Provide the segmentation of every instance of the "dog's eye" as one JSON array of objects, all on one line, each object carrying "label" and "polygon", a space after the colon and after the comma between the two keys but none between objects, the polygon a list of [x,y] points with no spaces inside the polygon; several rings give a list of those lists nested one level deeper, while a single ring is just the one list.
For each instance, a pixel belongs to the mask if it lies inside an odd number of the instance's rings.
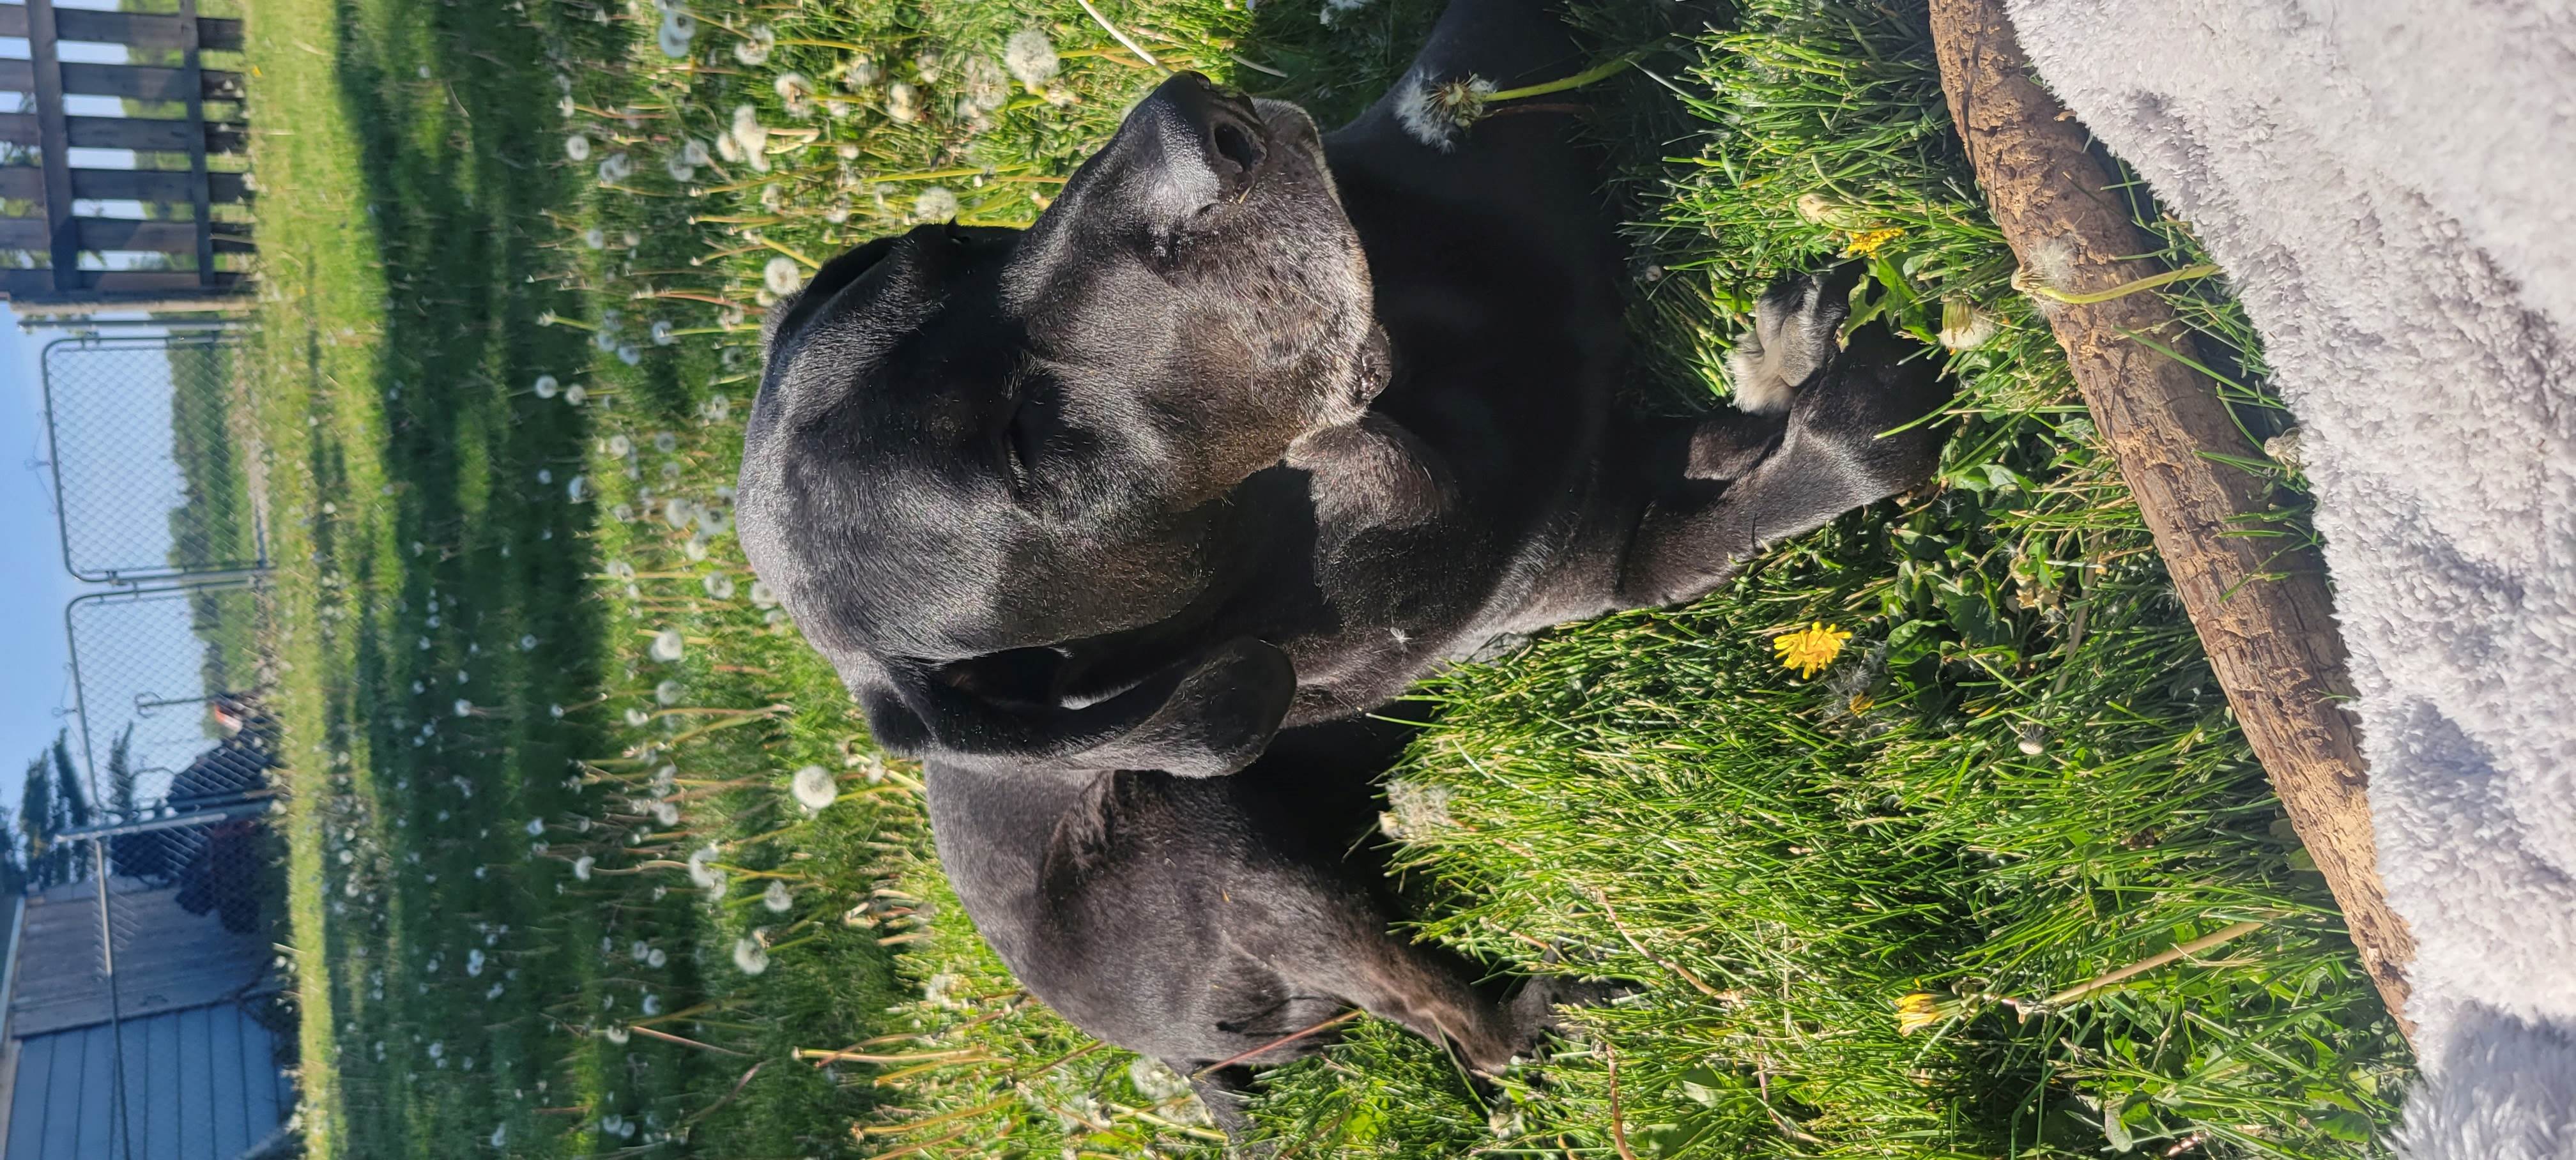
[{"label": "dog's eye", "polygon": [[999,448],[1014,489],[1026,485],[1043,454],[1050,425],[1051,394],[1043,382],[1033,382],[1023,386],[1019,392],[1010,415],[999,433]]}]

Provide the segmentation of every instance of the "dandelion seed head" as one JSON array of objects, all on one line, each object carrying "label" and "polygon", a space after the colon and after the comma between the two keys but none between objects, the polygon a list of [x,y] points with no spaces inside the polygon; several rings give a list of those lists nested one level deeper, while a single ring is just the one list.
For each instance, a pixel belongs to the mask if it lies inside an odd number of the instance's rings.
[{"label": "dandelion seed head", "polygon": [[959,209],[959,202],[956,194],[945,187],[935,185],[924,190],[915,198],[914,219],[925,222],[942,222],[954,219]]},{"label": "dandelion seed head", "polygon": [[678,629],[666,628],[656,633],[650,646],[649,653],[654,660],[666,663],[675,663],[685,655],[685,642]]},{"label": "dandelion seed head", "polygon": [[757,67],[767,61],[775,47],[776,35],[774,29],[766,24],[755,24],[746,31],[744,38],[735,45],[733,52],[736,60],[743,65]]},{"label": "dandelion seed head", "polygon": [[801,119],[809,117],[814,110],[815,89],[811,81],[799,72],[790,71],[781,73],[774,78],[772,87],[782,102],[782,106],[789,115]]},{"label": "dandelion seed head", "polygon": [[805,274],[799,263],[783,254],[770,259],[763,269],[763,286],[773,294],[783,297],[796,291],[805,282]]},{"label": "dandelion seed head", "polygon": [[564,150],[568,159],[575,162],[586,161],[592,154],[592,142],[586,134],[574,133],[565,137]]},{"label": "dandelion seed head", "polygon": [[886,116],[897,123],[910,124],[918,121],[921,114],[920,94],[917,88],[909,82],[898,81],[888,87],[885,105]]},{"label": "dandelion seed head", "polygon": [[1946,349],[1957,351],[1972,350],[1986,345],[1999,332],[2000,324],[1994,315],[1980,308],[1964,297],[1953,296],[1944,299],[1941,326],[1937,336],[1938,343]]},{"label": "dandelion seed head", "polygon": [[769,965],[768,951],[756,939],[746,936],[738,939],[734,945],[732,954],[733,962],[742,973],[749,976],[757,976],[765,972]]},{"label": "dandelion seed head", "polygon": [[774,913],[785,913],[793,908],[794,902],[792,893],[783,881],[773,879],[763,893],[762,902],[764,908]]},{"label": "dandelion seed head", "polygon": [[693,883],[701,889],[712,892],[722,889],[723,873],[710,865],[720,852],[716,847],[709,845],[693,851],[687,861],[688,873]]},{"label": "dandelion seed head", "polygon": [[1014,34],[1005,42],[1003,60],[1009,72],[1033,93],[1039,92],[1060,73],[1061,62],[1054,44],[1044,31],[1034,26]]},{"label": "dandelion seed head", "polygon": [[833,803],[838,793],[836,781],[829,771],[819,764],[809,764],[797,770],[791,781],[791,792],[796,801],[807,811],[820,811]]},{"label": "dandelion seed head", "polygon": [[983,113],[996,111],[1007,105],[1009,98],[1008,78],[1002,66],[990,58],[980,55],[966,57],[959,70],[959,82],[963,101],[971,108]]}]

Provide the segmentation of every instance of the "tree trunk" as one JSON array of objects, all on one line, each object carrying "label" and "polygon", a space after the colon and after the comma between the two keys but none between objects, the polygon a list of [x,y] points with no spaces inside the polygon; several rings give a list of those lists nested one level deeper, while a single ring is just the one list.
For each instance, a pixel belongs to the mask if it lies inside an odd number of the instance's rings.
[{"label": "tree trunk", "polygon": [[[2269,531],[2263,480],[2212,455],[2257,456],[2199,372],[2132,336],[2143,336],[2199,362],[2190,332],[2156,294],[2140,292],[2085,306],[2038,299],[2103,438],[2113,450],[2240,726],[2343,912],[2360,957],[2389,1009],[2411,1039],[2405,970],[2415,954],[2411,932],[2387,904],[2378,872],[2357,725],[2340,704],[2352,694],[2321,556]],[[2124,257],[2154,250],[2088,146],[2088,134],[2035,79],[2000,0],[1930,0],[1931,25],[1950,111],[1998,225],[2029,276],[2068,294],[2104,290],[2163,272],[2150,262]]]}]

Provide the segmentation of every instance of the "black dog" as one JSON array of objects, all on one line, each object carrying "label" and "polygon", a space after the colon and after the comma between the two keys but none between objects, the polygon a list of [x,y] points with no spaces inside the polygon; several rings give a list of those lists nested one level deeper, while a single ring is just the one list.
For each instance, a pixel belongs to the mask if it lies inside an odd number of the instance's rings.
[{"label": "black dog", "polygon": [[927,781],[931,820],[944,869],[984,937],[1032,993],[1085,1032],[1161,1061],[1191,1082],[1219,1126],[1239,1140],[1252,1069],[1312,1055],[1333,1039],[1312,1029],[1357,1005],[1445,1046],[1472,1072],[1488,1076],[1535,1049],[1555,1023],[1554,1006],[1601,999],[1608,989],[1561,978],[1533,978],[1510,996],[1461,958],[1390,933],[1403,911],[1387,891],[1383,847],[1367,840],[1380,804],[1373,784],[1400,752],[1412,728],[1362,718],[1285,730],[1260,759],[1232,778],[1184,778],[1152,771],[1046,778],[943,765]]},{"label": "black dog", "polygon": [[1939,442],[1921,430],[1878,439],[1936,407],[1940,387],[1876,331],[1836,349],[1849,283],[1794,282],[1766,299],[1737,363],[1739,412],[1699,421],[1622,418],[1609,400],[1624,367],[1617,243],[1600,197],[1601,159],[1575,143],[1562,111],[1499,112],[1469,128],[1441,119],[1436,87],[1474,77],[1511,87],[1573,74],[1587,61],[1542,0],[1454,0],[1407,77],[1373,110],[1326,138],[1294,106],[1234,98],[1187,74],[1159,87],[1028,232],[928,226],[844,254],[770,315],[770,363],[751,419],[736,512],[745,551],[860,700],[881,745],[927,759],[932,822],[943,863],[979,929],[1031,990],[1087,1031],[1194,1073],[1230,1128],[1246,1064],[1290,1058],[1321,1039],[1232,1059],[1355,1004],[1450,1045],[1470,1068],[1490,1073],[1548,1026],[1550,1002],[1598,993],[1543,980],[1505,1003],[1453,957],[1397,940],[1371,864],[1346,859],[1367,776],[1385,767],[1387,737],[1344,720],[1494,637],[1706,593],[1758,548],[1924,480]]},{"label": "black dog", "polygon": [[1457,0],[1398,89],[1329,139],[1295,106],[1228,96],[1193,74],[1174,77],[1143,102],[1030,230],[925,226],[839,256],[770,315],[769,365],[750,420],[736,511],[748,558],[843,676],[888,750],[991,771],[1154,769],[1195,777],[1241,769],[1278,730],[1376,706],[1434,666],[1498,635],[1705,594],[1759,548],[1926,479],[1939,441],[1923,429],[1879,439],[1938,405],[1928,363],[1899,364],[1892,339],[1870,330],[1837,356],[1832,335],[1848,309],[1833,287],[1798,286],[1767,304],[1761,329],[1780,348],[1737,393],[1773,408],[1696,420],[1631,420],[1609,406],[1624,363],[1617,244],[1599,194],[1603,167],[1558,112],[1500,113],[1433,145],[1420,125],[1433,85],[1474,76],[1509,86],[1567,76],[1585,60],[1544,0]]}]

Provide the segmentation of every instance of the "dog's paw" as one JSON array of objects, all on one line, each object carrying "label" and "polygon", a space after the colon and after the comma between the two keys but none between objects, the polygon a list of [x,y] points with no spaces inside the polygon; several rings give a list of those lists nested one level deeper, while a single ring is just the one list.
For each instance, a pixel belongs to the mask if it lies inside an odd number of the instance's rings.
[{"label": "dog's paw", "polygon": [[1583,979],[1569,976],[1547,975],[1532,977],[1512,999],[1512,1014],[1517,1033],[1514,1049],[1515,1058],[1528,1059],[1540,1056],[1549,1037],[1562,1034],[1565,1028],[1560,1009],[1605,1006],[1639,989],[1635,985],[1618,981]]},{"label": "dog's paw", "polygon": [[1849,314],[1849,293],[1855,278],[1840,270],[1823,276],[1794,275],[1774,285],[1757,303],[1752,324],[1726,358],[1735,407],[1752,415],[1787,412],[1799,388],[1824,366],[1838,350],[1838,330]]}]

